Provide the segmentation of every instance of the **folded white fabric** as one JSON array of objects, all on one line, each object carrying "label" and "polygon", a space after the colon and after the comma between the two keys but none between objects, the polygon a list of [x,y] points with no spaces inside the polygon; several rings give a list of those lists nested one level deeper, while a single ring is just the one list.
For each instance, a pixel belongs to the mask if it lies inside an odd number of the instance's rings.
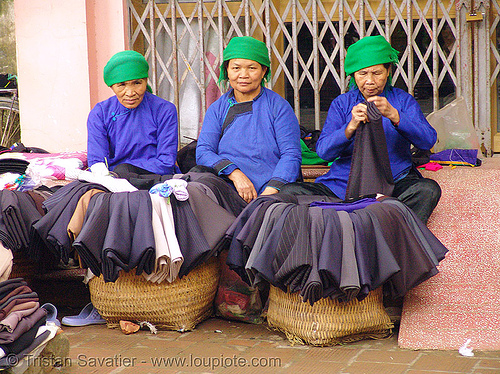
[{"label": "folded white fabric", "polygon": [[183,258],[175,232],[172,208],[169,199],[156,194],[150,194],[152,205],[152,222],[155,241],[156,253],[156,258],[155,271],[149,275],[143,273],[144,277],[149,281],[159,283],[166,280],[170,283],[177,279],[179,271],[184,259]]},{"label": "folded white fabric", "polygon": [[83,181],[100,184],[105,187],[111,192],[130,192],[137,191],[137,188],[132,185],[125,179],[115,178],[110,175],[103,176],[101,175],[97,175],[91,172],[87,171],[83,171],[78,174],[78,180]]}]

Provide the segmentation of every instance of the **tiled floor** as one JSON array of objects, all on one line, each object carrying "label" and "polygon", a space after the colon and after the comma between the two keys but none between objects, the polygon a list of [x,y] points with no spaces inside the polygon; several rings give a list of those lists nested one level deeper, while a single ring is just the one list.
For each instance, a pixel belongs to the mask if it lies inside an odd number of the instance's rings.
[{"label": "tiled floor", "polygon": [[182,333],[161,330],[156,336],[145,330],[126,336],[119,330],[109,329],[104,325],[81,327],[64,327],[64,333],[70,341],[70,360],[64,360],[60,373],[226,373],[285,373],[399,374],[451,373],[491,374],[500,373],[500,352],[475,352],[475,357],[463,357],[456,351],[416,351],[400,349],[397,344],[397,332],[392,337],[381,340],[366,340],[341,346],[328,347],[292,346],[282,334],[268,329],[266,325],[254,325],[212,318],[202,323],[193,331]]}]

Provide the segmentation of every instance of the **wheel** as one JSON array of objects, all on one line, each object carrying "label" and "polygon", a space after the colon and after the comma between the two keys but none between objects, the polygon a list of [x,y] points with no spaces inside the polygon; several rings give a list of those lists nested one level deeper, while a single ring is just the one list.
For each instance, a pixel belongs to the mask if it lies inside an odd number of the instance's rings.
[{"label": "wheel", "polygon": [[19,108],[17,100],[13,102],[11,97],[0,97],[0,123],[1,127],[0,132],[0,145],[6,147],[10,147],[15,143],[20,141],[20,125]]}]

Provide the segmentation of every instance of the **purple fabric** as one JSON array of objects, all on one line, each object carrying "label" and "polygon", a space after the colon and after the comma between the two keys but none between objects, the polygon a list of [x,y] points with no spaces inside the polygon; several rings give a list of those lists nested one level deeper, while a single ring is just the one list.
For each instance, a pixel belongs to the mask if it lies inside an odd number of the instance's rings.
[{"label": "purple fabric", "polygon": [[311,203],[309,207],[320,207],[324,209],[334,209],[337,211],[345,211],[349,213],[359,209],[362,209],[374,203],[378,203],[375,198],[364,198],[353,202],[343,203],[338,203],[318,201]]},{"label": "purple fabric", "polygon": [[478,150],[474,149],[448,149],[437,153],[430,155],[430,160],[435,161],[449,161],[462,162],[466,162],[475,166],[477,161],[477,156]]}]

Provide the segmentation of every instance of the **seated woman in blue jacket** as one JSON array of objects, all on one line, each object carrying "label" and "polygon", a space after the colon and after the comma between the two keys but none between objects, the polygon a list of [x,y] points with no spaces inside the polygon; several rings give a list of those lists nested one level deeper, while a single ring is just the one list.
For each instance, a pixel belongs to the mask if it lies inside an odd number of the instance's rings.
[{"label": "seated woman in blue jacket", "polygon": [[421,150],[431,150],[437,139],[437,134],[425,118],[416,100],[409,94],[400,89],[391,86],[391,65],[398,62],[397,53],[382,35],[363,38],[348,48],[345,61],[345,73],[351,76],[350,91],[337,97],[331,104],[324,127],[316,145],[317,154],[325,160],[332,161],[329,172],[317,178],[315,182],[325,184],[339,199],[344,199],[351,166],[354,140],[357,128],[363,123],[368,121],[366,101],[375,105],[382,115],[382,122],[386,140],[390,166],[394,183],[393,197],[396,197],[412,209],[425,224],[437,204],[441,195],[441,189],[434,180],[423,178],[412,164],[410,148],[412,144]]},{"label": "seated woman in blue jacket", "polygon": [[259,196],[277,193],[283,185],[297,180],[300,174],[301,157],[300,132],[298,121],[289,103],[276,93],[264,87],[264,81],[270,78],[270,61],[266,44],[248,36],[232,38],[223,53],[223,62],[220,68],[219,82],[229,82],[231,89],[208,108],[197,143],[196,154],[196,164],[214,169],[216,174],[231,182],[238,193],[247,203]]},{"label": "seated woman in blue jacket", "polygon": [[140,53],[133,51],[122,51],[111,57],[104,69],[104,81],[116,95],[97,104],[90,112],[87,123],[88,135],[88,148],[87,152],[88,164],[94,173],[105,175],[111,170],[123,178],[127,179],[138,188],[146,189],[161,180],[161,176],[174,174],[178,142],[177,112],[174,104],[152,94],[147,82],[149,67],[148,63]]}]

